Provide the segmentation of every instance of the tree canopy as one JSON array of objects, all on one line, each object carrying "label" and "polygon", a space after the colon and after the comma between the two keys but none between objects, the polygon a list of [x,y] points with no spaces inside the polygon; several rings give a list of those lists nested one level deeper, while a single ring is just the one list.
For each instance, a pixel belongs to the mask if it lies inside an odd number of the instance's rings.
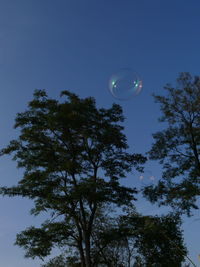
[{"label": "tree canopy", "polygon": [[154,142],[149,153],[150,159],[159,161],[163,168],[163,174],[157,186],[146,187],[144,191],[144,195],[153,202],[159,202],[160,205],[170,205],[182,213],[186,213],[189,215],[192,209],[197,209],[198,207],[197,203],[200,193],[199,181],[200,173],[200,97],[200,78],[197,76],[193,77],[188,73],[181,73],[177,80],[176,88],[168,84],[164,87],[166,95],[162,96],[158,95],[154,95],[156,102],[159,103],[162,115],[160,121],[165,123],[166,127],[162,130],[153,134]]},{"label": "tree canopy", "polygon": [[[0,194],[8,196],[21,196],[34,200],[34,206],[31,212],[34,216],[46,211],[47,219],[38,227],[30,226],[17,235],[15,244],[25,249],[25,256],[32,258],[38,257],[42,259],[49,255],[54,247],[60,248],[62,253],[45,264],[44,267],[107,267],[130,267],[133,263],[137,266],[181,266],[186,252],[181,235],[179,218],[175,216],[162,217],[142,216],[135,211],[134,204],[137,194],[136,188],[124,186],[120,183],[120,179],[126,178],[127,174],[135,170],[141,171],[146,158],[140,154],[132,154],[127,152],[128,146],[121,123],[124,119],[121,107],[114,103],[110,109],[97,108],[94,98],[82,99],[68,91],[62,91],[60,100],[49,98],[44,90],[35,90],[33,101],[29,101],[27,110],[17,114],[14,127],[20,129],[19,137],[11,141],[7,147],[1,150],[1,155],[12,154],[19,168],[23,168],[24,172],[20,181],[14,187],[0,187]],[[173,243],[179,248],[179,252],[174,248]]]},{"label": "tree canopy", "polygon": [[121,123],[124,119],[121,107],[115,104],[109,109],[97,109],[93,98],[80,99],[77,95],[67,91],[61,92],[61,97],[65,97],[64,102],[49,98],[44,90],[35,90],[34,99],[29,102],[27,111],[17,114],[15,127],[20,129],[19,138],[11,141],[7,147],[1,151],[1,155],[13,153],[13,160],[16,160],[19,167],[24,169],[24,175],[17,185],[9,188],[1,187],[1,193],[10,196],[22,196],[34,200],[35,205],[30,213],[37,215],[42,212],[48,212],[51,218],[43,223],[40,228],[31,227],[17,235],[16,244],[25,248],[27,257],[44,257],[50,254],[52,247],[57,246],[70,246],[76,255],[77,251],[81,260],[81,266],[91,266],[92,262],[91,255],[91,236],[96,215],[105,205],[113,205],[117,207],[129,206],[134,199],[137,192],[136,188],[130,188],[120,185],[119,179],[126,177],[127,172],[131,172],[134,167],[138,169],[147,160],[141,154],[132,154],[125,152],[128,147]]}]

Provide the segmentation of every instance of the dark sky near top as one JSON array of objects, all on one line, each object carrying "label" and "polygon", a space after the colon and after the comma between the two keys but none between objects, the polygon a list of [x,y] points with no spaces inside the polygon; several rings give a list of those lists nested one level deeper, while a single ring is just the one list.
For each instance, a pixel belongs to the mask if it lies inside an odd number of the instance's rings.
[{"label": "dark sky near top", "polygon": [[[152,141],[151,134],[164,126],[157,122],[159,115],[159,107],[153,102],[152,93],[162,94],[165,83],[174,83],[179,72],[187,71],[200,76],[200,2],[196,0],[187,1],[173,0],[168,1],[154,0],[20,0],[0,0],[0,87],[1,91],[0,104],[0,124],[1,130],[0,147],[4,146],[18,134],[12,127],[16,113],[24,110],[28,101],[31,100],[34,89],[45,88],[50,96],[58,97],[61,90],[68,89],[83,97],[91,96],[95,97],[99,107],[109,107],[114,101],[122,105],[126,117],[125,130],[131,151],[144,153],[150,148]],[[16,233],[33,224],[37,225],[42,221],[43,217],[35,218],[29,215],[29,209],[34,205],[29,201],[22,199],[1,198],[0,205],[1,212],[0,221],[0,267],[34,267],[39,266],[39,261],[23,259],[23,250],[13,245]],[[113,98],[108,90],[108,80],[113,73],[123,67],[132,68],[140,74],[143,82],[142,92],[136,97],[128,101],[119,101]],[[16,165],[9,157],[0,159],[1,185],[13,185],[20,179],[22,171],[16,169]],[[185,236],[191,256],[197,263],[197,254],[200,253],[199,240],[198,221],[186,220],[185,229]],[[152,163],[149,169],[152,174],[159,176],[160,169],[157,164]],[[133,186],[139,182],[137,177],[128,177],[127,184]],[[141,206],[148,209],[146,202],[141,202]]]}]

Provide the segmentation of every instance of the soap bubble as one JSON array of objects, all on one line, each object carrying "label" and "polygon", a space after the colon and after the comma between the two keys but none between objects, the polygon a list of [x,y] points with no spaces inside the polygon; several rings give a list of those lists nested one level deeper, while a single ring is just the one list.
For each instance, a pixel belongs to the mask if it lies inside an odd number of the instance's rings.
[{"label": "soap bubble", "polygon": [[127,100],[133,97],[138,95],[141,91],[142,87],[142,82],[137,73],[128,68],[124,68],[122,69],[121,69],[116,73],[112,75],[109,81],[109,89],[111,93],[116,99],[123,100]]},{"label": "soap bubble", "polygon": [[156,182],[156,178],[152,173],[150,170],[145,170],[144,173],[142,173],[139,177],[139,179],[142,184],[142,185],[146,186],[155,184]]}]

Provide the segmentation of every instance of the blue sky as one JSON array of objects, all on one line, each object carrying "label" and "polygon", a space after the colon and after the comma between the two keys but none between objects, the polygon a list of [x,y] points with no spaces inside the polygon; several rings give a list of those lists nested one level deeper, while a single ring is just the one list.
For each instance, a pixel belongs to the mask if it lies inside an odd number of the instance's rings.
[{"label": "blue sky", "polygon": [[[121,104],[126,118],[125,129],[131,151],[144,153],[150,148],[152,141],[151,134],[164,127],[157,122],[159,115],[159,107],[155,104],[151,95],[153,93],[162,94],[164,85],[169,82],[173,83],[179,72],[187,71],[200,76],[199,64],[200,60],[200,2],[196,0],[187,1],[173,0],[164,1],[156,0],[62,0],[0,0],[0,87],[1,91],[0,104],[0,124],[1,130],[0,147],[4,147],[11,139],[17,136],[17,131],[12,129],[16,112],[24,111],[27,103],[31,98],[35,88],[45,88],[50,96],[57,97],[61,90],[68,89],[82,97],[95,96],[98,106],[108,107],[114,102]],[[1,197],[0,206],[1,213],[0,220],[0,267],[36,267],[40,265],[40,261],[23,259],[23,250],[13,245],[16,233],[33,224],[37,225],[44,219],[41,217],[35,218],[29,215],[29,209],[33,206],[31,202],[25,199]],[[117,70],[125,67],[132,68],[139,73],[143,81],[143,88],[141,94],[129,101],[118,101],[112,97],[108,90],[108,81],[111,75]],[[192,219],[186,221],[184,228],[186,241],[192,258],[198,265],[197,256],[199,249],[199,222]],[[22,171],[17,169],[15,163],[11,161],[9,157],[0,158],[0,185],[14,185],[21,177]],[[151,163],[148,168],[158,178],[161,169],[155,163]],[[138,184],[138,176],[128,177],[127,183],[131,186]],[[149,207],[142,199],[139,206],[148,212]],[[198,219],[198,214],[194,217]]]}]

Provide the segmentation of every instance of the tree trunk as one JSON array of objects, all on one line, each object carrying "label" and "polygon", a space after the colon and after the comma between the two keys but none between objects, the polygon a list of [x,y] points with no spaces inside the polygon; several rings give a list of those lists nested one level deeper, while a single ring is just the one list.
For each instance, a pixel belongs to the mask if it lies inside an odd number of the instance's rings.
[{"label": "tree trunk", "polygon": [[81,267],[86,267],[85,259],[84,255],[84,251],[82,247],[82,243],[80,246],[79,244],[79,251],[81,262]]},{"label": "tree trunk", "polygon": [[91,262],[90,247],[90,238],[86,232],[85,237],[85,255],[86,267],[91,267]]}]

